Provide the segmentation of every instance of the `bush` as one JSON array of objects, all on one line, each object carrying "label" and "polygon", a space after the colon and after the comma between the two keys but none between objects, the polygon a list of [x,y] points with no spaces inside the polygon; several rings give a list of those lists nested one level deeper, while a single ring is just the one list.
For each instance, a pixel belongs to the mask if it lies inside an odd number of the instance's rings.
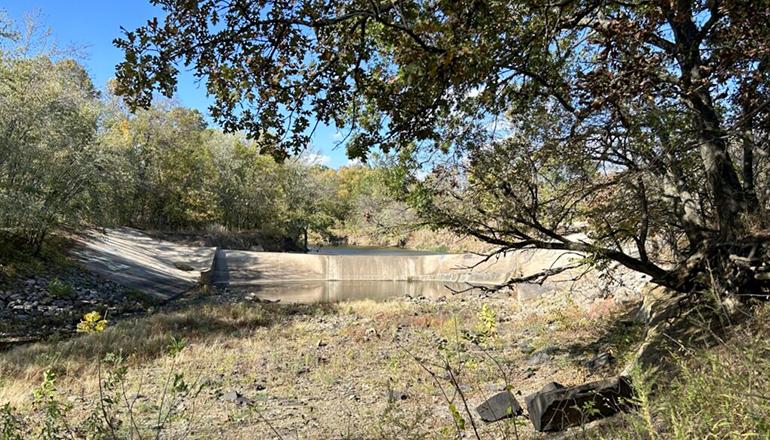
[{"label": "bush", "polygon": [[92,312],[85,314],[82,319],[78,324],[76,329],[78,333],[100,333],[104,331],[108,325],[108,321],[102,318],[102,316],[97,311],[92,311]]},{"label": "bush", "polygon": [[48,291],[51,296],[55,298],[62,299],[67,299],[72,298],[75,294],[73,287],[57,278],[55,278],[49,282],[48,287]]},{"label": "bush", "polygon": [[[162,380],[154,411],[143,412],[134,408],[144,382],[143,378],[137,385],[129,383],[129,370],[121,353],[109,353],[98,361],[99,394],[85,401],[86,413],[76,411],[68,396],[62,394],[56,385],[56,375],[51,368],[44,372],[42,384],[33,391],[34,401],[28,410],[20,411],[7,404],[0,408],[0,440],[17,440],[29,438],[54,439],[74,439],[165,438],[168,431],[182,427],[182,432],[190,432],[195,401],[203,388],[202,384],[188,382],[184,374],[177,367],[176,358],[185,347],[184,340],[173,338],[166,350],[170,361],[168,371],[158,380]],[[129,389],[137,390],[135,394],[129,395]]]}]

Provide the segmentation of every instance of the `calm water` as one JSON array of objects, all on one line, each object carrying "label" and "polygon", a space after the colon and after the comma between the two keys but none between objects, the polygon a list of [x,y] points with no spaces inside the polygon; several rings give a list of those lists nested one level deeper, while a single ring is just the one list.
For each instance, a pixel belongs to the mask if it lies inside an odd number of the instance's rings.
[{"label": "calm water", "polygon": [[323,255],[359,255],[363,256],[382,255],[411,256],[420,255],[434,255],[447,254],[445,253],[405,249],[392,247],[388,248],[378,247],[311,247],[308,253],[315,253]]},{"label": "calm water", "polygon": [[407,296],[418,297],[422,296],[434,299],[453,294],[451,289],[460,290],[469,288],[466,284],[456,283],[426,282],[390,281],[311,281],[307,282],[292,282],[266,283],[245,287],[235,287],[230,290],[246,294],[250,294],[259,298],[273,301],[278,300],[282,303],[329,303],[351,301],[366,299],[380,301]]}]

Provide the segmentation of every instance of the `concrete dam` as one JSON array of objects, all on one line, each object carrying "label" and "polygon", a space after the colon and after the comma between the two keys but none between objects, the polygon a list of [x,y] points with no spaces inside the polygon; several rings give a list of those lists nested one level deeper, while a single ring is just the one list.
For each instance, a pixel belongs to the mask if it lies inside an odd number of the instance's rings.
[{"label": "concrete dam", "polygon": [[[298,302],[329,301],[370,297],[384,298],[397,293],[415,296],[440,296],[447,293],[447,284],[466,289],[469,284],[490,286],[504,283],[511,278],[534,274],[548,268],[569,264],[570,259],[578,256],[559,251],[522,250],[488,258],[474,254],[414,254],[404,251],[376,253],[353,249],[352,253],[303,254],[243,251],[183,245],[151,237],[138,230],[122,228],[103,231],[91,231],[76,238],[78,245],[74,252],[87,268],[125,286],[148,292],[164,300],[172,299],[194,288],[201,281],[221,287],[244,288],[248,291],[259,291],[272,298],[293,301],[289,296],[295,296]],[[512,288],[519,298],[533,297],[555,288],[555,283],[575,275],[566,271],[543,284],[519,284]]]},{"label": "concrete dam", "polygon": [[[560,251],[525,250],[487,259],[476,254],[379,255],[293,254],[289,253],[257,252],[218,249],[216,253],[210,280],[214,285],[235,287],[252,286],[272,283],[331,282],[397,281],[402,282],[465,283],[480,285],[495,285],[503,283],[513,277],[531,274],[555,265],[568,263]],[[542,290],[543,286],[517,286],[521,292],[531,295]]]}]

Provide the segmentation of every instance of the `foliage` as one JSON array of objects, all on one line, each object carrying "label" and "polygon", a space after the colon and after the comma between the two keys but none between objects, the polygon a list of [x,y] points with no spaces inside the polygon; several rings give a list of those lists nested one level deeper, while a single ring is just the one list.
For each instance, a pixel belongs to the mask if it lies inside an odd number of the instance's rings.
[{"label": "foliage", "polygon": [[140,384],[136,394],[130,395],[129,370],[121,353],[109,353],[98,361],[99,373],[98,377],[99,391],[98,399],[87,402],[91,410],[85,416],[75,415],[72,404],[67,403],[56,387],[56,376],[51,369],[44,371],[42,384],[33,391],[34,401],[30,411],[21,413],[7,404],[0,408],[0,440],[13,440],[31,437],[52,440],[56,439],[147,438],[150,434],[155,438],[164,438],[171,424],[185,423],[180,438],[186,437],[193,422],[190,410],[185,404],[193,404],[203,389],[202,385],[187,382],[183,373],[177,370],[174,359],[185,346],[181,339],[173,339],[169,347],[169,356],[172,360],[162,386],[156,413],[148,414],[138,411],[135,407],[143,381]]},{"label": "foliage", "polygon": [[57,278],[53,278],[48,285],[48,290],[51,296],[55,298],[65,299],[73,297],[74,293],[73,287]]},{"label": "foliage", "polygon": [[288,238],[298,247],[306,247],[305,238],[310,233],[328,241],[334,241],[333,229],[352,230],[347,225],[359,224],[362,217],[371,219],[373,203],[387,203],[387,196],[381,194],[386,186],[384,181],[371,182],[381,171],[366,167],[346,167],[338,171],[304,161],[300,158],[278,162],[263,152],[271,146],[267,139],[254,141],[238,134],[227,134],[206,127],[200,113],[164,102],[132,115],[122,110],[116,103],[99,141],[113,157],[114,178],[112,198],[113,216],[120,223],[161,230],[202,229],[217,223],[229,231],[260,231],[264,234]]},{"label": "foliage", "polygon": [[488,304],[483,304],[482,308],[479,313],[478,318],[479,322],[478,327],[479,332],[488,337],[493,335],[496,333],[497,323],[497,316],[494,310],[490,308]]},{"label": "foliage", "polygon": [[5,403],[0,409],[0,439],[5,440],[24,440],[21,433],[22,427],[22,422],[9,403]]},{"label": "foliage", "polygon": [[110,83],[107,94],[99,94],[82,66],[75,60],[63,58],[58,52],[26,50],[28,39],[46,39],[32,30],[30,36],[16,30],[14,24],[3,19],[0,34],[0,189],[0,230],[15,242],[18,236],[23,247],[41,253],[46,238],[56,229],[122,225],[166,231],[201,230],[217,226],[236,233],[256,231],[278,243],[278,249],[299,249],[305,247],[308,234],[318,240],[335,241],[335,230],[347,232],[364,230],[364,224],[387,223],[400,214],[385,214],[389,200],[378,170],[360,165],[338,171],[297,159],[278,161],[266,154],[276,150],[277,138],[266,132],[256,141],[241,133],[226,134],[209,126],[201,113],[166,100],[131,114],[122,100],[111,92],[115,85]]},{"label": "foliage", "polygon": [[65,434],[69,434],[70,430],[66,420],[67,414],[71,410],[71,405],[61,402],[58,395],[55,383],[56,379],[55,373],[50,369],[43,372],[43,381],[39,387],[33,391],[35,409],[43,414],[43,422],[40,428],[39,437],[47,440],[51,440],[65,438]]},{"label": "foliage", "polygon": [[77,224],[89,216],[93,200],[92,183],[98,178],[100,161],[94,142],[99,111],[98,94],[84,69],[72,59],[57,59],[45,54],[22,54],[11,44],[0,43],[0,131],[3,135],[0,144],[0,217],[0,227],[27,237],[30,242],[39,248],[47,231],[59,225]]},{"label": "foliage", "polygon": [[84,315],[82,319],[77,325],[77,333],[101,333],[106,329],[108,325],[108,321],[102,318],[101,314],[95,310]]},{"label": "foliage", "polygon": [[449,410],[459,430],[465,430],[466,422],[459,410],[458,410],[456,405],[452,403],[449,406]]},{"label": "foliage", "polygon": [[396,2],[301,0],[288,6],[270,1],[164,1],[165,14],[115,41],[126,55],[117,72],[117,92],[125,96],[130,107],[148,107],[155,90],[170,96],[176,86],[177,62],[184,62],[205,82],[214,96],[213,115],[228,130],[243,129],[255,136],[270,132],[283,141],[275,151],[279,157],[306,147],[313,132],[312,120],[332,124],[350,133],[346,144],[350,157],[367,159],[373,149],[397,150],[403,166],[405,197],[427,222],[487,241],[506,250],[535,247],[580,252],[595,257],[583,262],[613,260],[682,292],[704,288],[703,274],[711,271],[723,291],[747,291],[756,287],[752,269],[739,267],[729,254],[746,258],[754,242],[766,242],[752,227],[764,225],[762,213],[768,207],[766,158],[770,53],[769,8],[746,0],[621,2],[570,1],[545,4],[536,0],[451,2],[415,1]]},{"label": "foliage", "polygon": [[[766,391],[769,385],[770,345],[767,340],[769,307],[761,305],[745,323],[731,325],[720,337],[718,345],[688,350],[681,355],[673,355],[677,374],[672,378],[657,376],[637,368],[630,375],[635,388],[637,411],[620,418],[604,427],[597,427],[589,431],[590,438],[623,439],[654,438],[688,439],[693,438],[766,438],[770,433],[770,403]],[[696,330],[704,333],[712,331],[702,327]]]}]

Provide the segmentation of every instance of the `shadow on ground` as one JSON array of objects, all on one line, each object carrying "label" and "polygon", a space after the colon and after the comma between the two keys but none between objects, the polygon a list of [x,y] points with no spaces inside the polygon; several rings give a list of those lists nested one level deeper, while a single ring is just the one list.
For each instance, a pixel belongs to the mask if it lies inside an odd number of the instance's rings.
[{"label": "shadow on ground", "polygon": [[102,333],[79,335],[66,339],[54,338],[50,340],[16,347],[0,354],[0,375],[11,377],[35,377],[46,369],[55,367],[61,374],[74,375],[103,358],[105,354],[122,352],[129,361],[141,363],[166,355],[170,342],[174,339],[183,339],[189,342],[214,341],[221,337],[232,338],[249,337],[253,330],[282,324],[296,316],[309,316],[336,313],[334,306],[327,304],[297,305],[241,301],[219,302],[217,296],[201,296],[194,298],[188,298],[169,305],[152,314],[123,320],[109,327]]}]

